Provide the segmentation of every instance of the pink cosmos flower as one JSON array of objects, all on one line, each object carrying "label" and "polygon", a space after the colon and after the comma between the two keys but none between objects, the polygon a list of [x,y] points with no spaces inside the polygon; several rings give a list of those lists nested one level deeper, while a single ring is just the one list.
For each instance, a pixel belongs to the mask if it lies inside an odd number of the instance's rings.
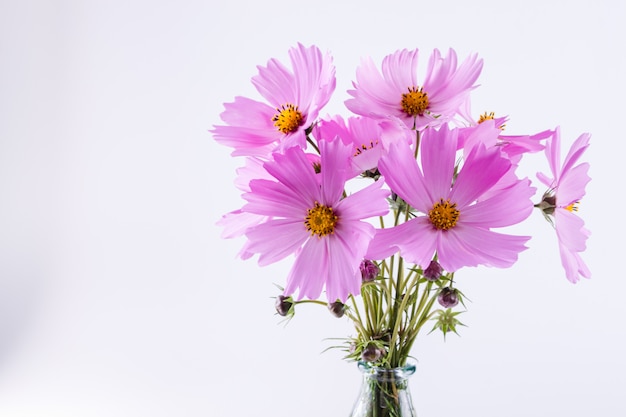
[{"label": "pink cosmos flower", "polygon": [[579,281],[580,276],[590,279],[591,273],[579,254],[586,249],[586,241],[590,235],[590,231],[584,227],[584,221],[574,213],[577,209],[577,205],[585,194],[585,188],[590,179],[588,175],[589,163],[575,165],[589,145],[590,134],[586,133],[579,136],[570,149],[561,166],[559,168],[560,154],[560,128],[557,127],[553,137],[547,142],[545,152],[548,159],[552,177],[540,173],[536,176],[550,189],[544,194],[542,202],[537,206],[543,210],[546,217],[550,215],[554,217],[554,225],[557,235],[561,260],[568,280],[573,283]]},{"label": "pink cosmos flower", "polygon": [[243,207],[242,211],[272,217],[265,222],[247,230],[248,250],[259,254],[259,264],[263,266],[280,260],[295,253],[295,262],[288,276],[284,294],[291,295],[297,291],[300,298],[306,297],[315,299],[319,297],[324,286],[329,301],[345,301],[350,294],[359,294],[361,284],[361,273],[359,267],[375,231],[373,226],[362,220],[374,216],[384,215],[388,210],[385,198],[388,194],[380,180],[361,190],[344,198],[343,194],[345,182],[350,178],[350,158],[352,147],[344,144],[339,140],[320,142],[321,160],[321,171],[318,175],[301,148],[295,147],[285,150],[284,154],[276,154],[273,161],[265,163],[265,167],[275,180],[254,180],[250,182],[250,192],[243,196],[249,202]]},{"label": "pink cosmos flower", "polygon": [[[248,212],[238,209],[225,214],[217,223],[217,225],[223,227],[221,237],[227,239],[242,236],[250,228],[266,221],[268,216]],[[244,193],[250,191],[249,184],[252,179],[274,179],[263,167],[264,161],[258,158],[249,157],[245,159],[245,165],[237,169],[237,176],[234,182],[236,187]],[[306,156],[312,166],[320,166],[320,159],[318,155],[307,153]],[[242,259],[247,259],[254,255],[247,250],[248,243],[247,242],[237,255]]]},{"label": "pink cosmos flower", "polygon": [[438,126],[452,118],[471,91],[482,69],[482,60],[475,55],[470,56],[458,67],[456,52],[450,49],[447,57],[443,58],[436,48],[430,57],[423,84],[417,81],[418,49],[411,51],[405,49],[384,57],[382,64],[382,74],[377,70],[371,58],[364,59],[357,69],[356,80],[353,85],[356,89],[347,91],[353,98],[344,102],[347,108],[357,114],[370,117],[397,117],[404,121],[407,127],[420,130],[427,126]]},{"label": "pink cosmos flower", "polygon": [[477,120],[471,116],[470,101],[468,98],[459,111],[459,115],[465,124],[461,131],[459,138],[460,146],[464,146],[469,137],[473,135],[476,130],[480,131],[485,125],[489,125],[489,129],[494,130],[495,135],[489,135],[489,141],[493,143],[488,144],[488,146],[495,145],[500,146],[503,152],[513,161],[518,162],[523,154],[538,152],[545,148],[542,141],[552,136],[553,130],[547,130],[531,135],[507,135],[503,134],[505,126],[508,121],[508,116],[496,117],[494,113],[483,113]]},{"label": "pink cosmos flower", "polygon": [[469,151],[480,143],[488,148],[495,147],[500,150],[502,156],[506,158],[511,162],[511,166],[508,172],[492,187],[490,192],[485,193],[481,198],[483,199],[488,198],[502,188],[507,188],[518,181],[519,179],[516,173],[517,168],[524,154],[528,152],[534,152],[544,148],[542,140],[552,135],[553,130],[547,130],[534,135],[514,136],[507,136],[501,135],[501,128],[504,118],[492,118],[490,115],[482,117],[480,122],[468,127],[459,128],[458,141],[458,148],[463,150],[463,157],[467,157]]},{"label": "pink cosmos flower", "polygon": [[345,120],[340,116],[336,116],[328,120],[321,120],[314,130],[314,134],[318,140],[333,140],[336,136],[345,144],[352,146],[353,151],[352,162],[355,176],[369,170],[375,170],[381,156],[388,148],[390,144],[399,141],[405,141],[411,144],[415,139],[415,132],[407,129],[403,123],[397,119],[375,119],[364,117],[351,117]]},{"label": "pink cosmos flower", "polygon": [[[225,214],[216,224],[223,228],[221,236],[224,238],[234,238],[244,235],[246,230],[251,227],[266,221],[268,217],[252,213],[248,213],[238,209]],[[251,179],[268,178],[272,177],[267,173],[263,167],[263,161],[257,158],[245,158],[245,165],[237,169],[237,176],[234,183],[236,187],[243,192],[250,192],[249,183]],[[253,254],[247,251],[247,242],[237,255],[242,259],[249,259]]]},{"label": "pink cosmos flower", "polygon": [[306,147],[306,132],[318,116],[320,110],[329,100],[336,86],[335,71],[330,54],[323,55],[317,47],[313,46],[307,48],[300,44],[289,51],[293,72],[276,59],[269,60],[266,67],[258,66],[259,74],[252,78],[252,83],[268,103],[262,102],[238,96],[233,103],[226,103],[221,118],[227,125],[214,126],[212,132],[216,141],[234,149],[232,156],[256,156],[265,157],[275,150],[281,151],[292,146]]},{"label": "pink cosmos flower", "polygon": [[533,191],[528,180],[519,180],[493,193],[492,188],[510,170],[511,162],[502,156],[497,148],[487,148],[480,143],[470,151],[452,186],[455,170],[458,130],[442,126],[440,130],[427,129],[423,136],[421,147],[421,169],[413,156],[413,152],[402,143],[392,146],[388,154],[380,159],[379,169],[392,190],[419,212],[414,218],[395,227],[378,230],[365,257],[372,259],[383,259],[398,251],[407,260],[426,268],[436,253],[441,266],[448,271],[455,271],[462,267],[482,265],[501,267],[509,267],[514,263],[529,237],[500,234],[490,229],[508,226],[520,222],[530,214],[533,206],[530,200]]}]

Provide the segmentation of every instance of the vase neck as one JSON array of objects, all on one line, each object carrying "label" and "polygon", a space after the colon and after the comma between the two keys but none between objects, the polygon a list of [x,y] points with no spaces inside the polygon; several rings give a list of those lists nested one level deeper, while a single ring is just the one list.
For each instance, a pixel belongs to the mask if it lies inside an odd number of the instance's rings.
[{"label": "vase neck", "polygon": [[408,363],[401,367],[393,368],[388,368],[374,365],[367,362],[359,362],[358,367],[365,377],[383,382],[405,380],[415,373],[416,368],[416,364],[412,362]]}]

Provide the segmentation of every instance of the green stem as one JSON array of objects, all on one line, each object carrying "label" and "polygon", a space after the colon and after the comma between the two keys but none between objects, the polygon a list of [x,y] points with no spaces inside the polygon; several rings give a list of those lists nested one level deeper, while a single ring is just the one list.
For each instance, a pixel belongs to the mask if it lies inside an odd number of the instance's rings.
[{"label": "green stem", "polygon": [[313,147],[318,154],[319,156],[320,152],[320,151],[316,143],[307,135],[306,138],[307,142]]}]

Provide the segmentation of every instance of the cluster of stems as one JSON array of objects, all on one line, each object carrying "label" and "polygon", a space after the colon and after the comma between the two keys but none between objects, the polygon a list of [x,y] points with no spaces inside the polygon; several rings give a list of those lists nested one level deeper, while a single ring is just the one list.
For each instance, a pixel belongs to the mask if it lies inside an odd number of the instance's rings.
[{"label": "cluster of stems", "polygon": [[[404,259],[397,253],[377,264],[381,270],[374,280],[364,281],[361,290],[361,300],[360,304],[354,295],[350,295],[351,308],[347,309],[346,314],[354,323],[358,334],[351,341],[348,357],[357,360],[364,360],[386,368],[395,368],[404,366],[414,342],[423,325],[434,317],[438,310],[433,308],[441,287],[447,279],[427,279],[424,275],[424,270],[418,265],[406,265]],[[401,200],[399,196],[394,196],[391,201],[393,212],[393,227],[412,218],[412,211],[409,204]],[[416,130],[415,159],[418,155],[420,136],[419,131]],[[380,217],[380,227],[385,228],[385,219]]]}]

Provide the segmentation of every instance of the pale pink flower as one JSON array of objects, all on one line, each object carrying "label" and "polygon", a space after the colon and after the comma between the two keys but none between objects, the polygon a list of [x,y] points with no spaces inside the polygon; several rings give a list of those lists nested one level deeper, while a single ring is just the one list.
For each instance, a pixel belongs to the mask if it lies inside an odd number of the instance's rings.
[{"label": "pale pink flower", "polygon": [[231,103],[224,103],[225,110],[220,117],[227,125],[214,126],[212,132],[216,141],[234,149],[232,156],[254,156],[267,157],[271,152],[280,151],[293,146],[306,147],[306,132],[315,121],[321,108],[326,105],[335,89],[335,69],[332,63],[332,58],[329,54],[323,55],[316,46],[306,47],[299,45],[289,50],[289,55],[293,72],[276,59],[269,60],[266,67],[257,66],[259,73],[252,78],[252,83],[267,102],[262,102],[239,96]]},{"label": "pale pink flower", "polygon": [[531,135],[504,135],[505,126],[508,121],[508,117],[503,116],[497,118],[493,112],[489,113],[485,112],[477,119],[472,118],[469,104],[470,100],[466,100],[466,102],[460,113],[461,118],[465,121],[465,126],[461,128],[459,135],[459,142],[460,146],[464,146],[472,141],[471,136],[475,142],[477,134],[482,136],[479,140],[484,141],[484,135],[480,131],[487,126],[493,132],[487,136],[490,143],[486,143],[487,146],[495,145],[500,146],[503,152],[514,162],[519,162],[523,154],[538,152],[544,149],[545,147],[542,141],[552,136],[553,130],[547,130]]},{"label": "pale pink flower", "polygon": [[[237,209],[224,215],[216,224],[223,228],[221,237],[226,239],[240,237],[250,228],[266,221],[269,217]],[[264,161],[258,158],[250,157],[246,157],[244,166],[237,169],[237,176],[234,182],[236,188],[245,193],[250,191],[249,184],[251,180],[258,179],[274,179],[263,167]],[[320,159],[318,155],[307,153],[306,156],[312,166],[320,166]],[[253,254],[247,251],[247,242],[237,255],[244,260],[250,258]]]},{"label": "pale pink flower", "polygon": [[363,59],[356,73],[356,80],[353,84],[354,89],[347,92],[353,97],[345,102],[346,107],[354,113],[369,117],[396,117],[404,121],[407,127],[420,130],[427,126],[437,126],[451,119],[457,112],[472,89],[476,87],[475,83],[482,69],[482,61],[475,54],[470,56],[461,64],[457,66],[457,56],[453,49],[449,50],[447,57],[442,57],[439,50],[435,49],[430,57],[423,82],[417,80],[418,56],[418,49],[411,51],[405,49],[386,56],[383,60],[380,72],[375,66],[371,58]]},{"label": "pale pink flower", "polygon": [[[267,216],[244,212],[240,208],[222,216],[216,224],[223,228],[221,237],[226,239],[235,238],[244,235],[247,229],[251,227],[259,224],[267,220]],[[243,192],[250,192],[249,183],[251,179],[268,178],[272,177],[263,169],[263,161],[257,158],[245,158],[245,165],[236,170],[237,174],[236,178],[234,182],[236,188]],[[237,255],[241,258],[246,259],[254,255],[247,250],[247,242]]]},{"label": "pale pink flower", "polygon": [[384,259],[398,251],[408,261],[426,267],[436,253],[439,264],[447,271],[455,271],[462,267],[482,265],[501,267],[509,267],[514,263],[529,237],[497,233],[491,229],[509,226],[520,222],[530,214],[533,206],[530,199],[533,193],[528,180],[519,180],[492,193],[492,188],[509,170],[512,163],[501,155],[497,148],[478,145],[469,152],[452,186],[455,170],[458,131],[444,126],[440,130],[427,129],[422,138],[420,151],[421,168],[417,163],[411,150],[401,143],[392,146],[388,154],[381,158],[379,168],[390,188],[418,212],[415,217],[395,227],[378,230],[366,257],[372,259]]},{"label": "pale pink flower", "polygon": [[488,198],[502,188],[507,188],[519,180],[516,171],[523,155],[528,152],[534,152],[544,148],[542,140],[552,135],[553,130],[547,130],[534,135],[514,136],[505,136],[501,134],[502,118],[496,118],[484,117],[480,122],[468,127],[459,128],[458,141],[458,148],[463,150],[464,158],[477,145],[482,144],[488,148],[495,147],[500,150],[502,156],[507,158],[511,162],[511,166],[508,172],[500,178],[497,184],[492,187],[491,191],[484,194],[481,198],[483,199]]},{"label": "pale pink flower", "polygon": [[585,194],[585,188],[590,179],[588,175],[589,163],[576,164],[589,145],[590,134],[584,132],[573,144],[560,167],[560,128],[557,127],[553,136],[547,143],[545,152],[548,160],[552,178],[542,173],[537,174],[538,178],[549,188],[538,207],[542,209],[545,215],[553,217],[559,246],[559,250],[562,264],[565,270],[567,279],[573,283],[577,282],[581,276],[589,279],[592,274],[580,256],[580,252],[586,250],[586,242],[591,232],[584,227],[584,221],[575,214],[578,208],[577,206]]},{"label": "pale pink flower", "polygon": [[361,283],[360,265],[374,232],[374,226],[362,220],[375,216],[383,215],[389,210],[385,198],[390,193],[382,188],[383,180],[377,181],[356,193],[343,197],[345,182],[351,178],[350,159],[352,147],[344,144],[339,140],[320,142],[321,160],[321,171],[319,175],[301,148],[295,147],[285,150],[284,154],[276,154],[273,160],[264,165],[274,180],[254,180],[250,182],[250,192],[243,196],[249,202],[243,207],[242,211],[270,217],[266,222],[250,228],[245,232],[249,242],[247,250],[259,254],[259,264],[263,266],[276,262],[295,253],[295,262],[288,276],[284,294],[291,295],[297,291],[299,297],[318,298],[324,287],[329,301],[345,301],[350,294],[359,294]]},{"label": "pale pink flower", "polygon": [[355,175],[368,171],[375,171],[379,160],[381,156],[391,144],[401,140],[410,143],[415,141],[415,132],[410,130],[398,119],[375,119],[364,117],[350,117],[345,121],[340,115],[327,120],[321,120],[313,131],[318,140],[332,140],[337,137],[345,144],[352,146],[353,151],[352,160]]}]

